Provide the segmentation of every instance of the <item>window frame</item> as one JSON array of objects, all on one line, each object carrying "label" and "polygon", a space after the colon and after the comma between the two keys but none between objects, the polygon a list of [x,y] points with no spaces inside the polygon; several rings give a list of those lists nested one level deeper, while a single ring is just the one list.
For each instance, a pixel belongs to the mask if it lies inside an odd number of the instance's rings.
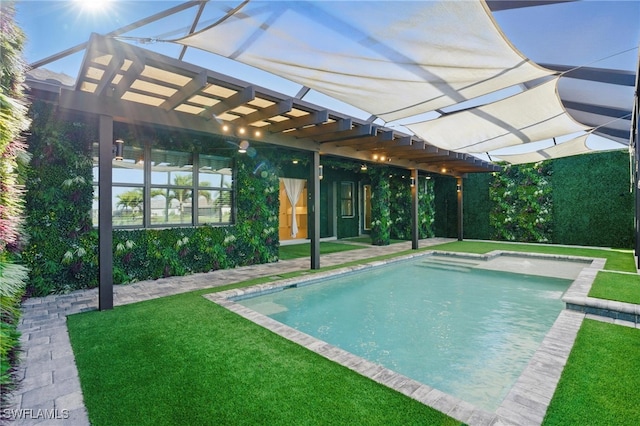
[{"label": "window frame", "polygon": [[[136,158],[124,158],[130,163],[139,164],[142,169],[142,183],[129,183],[112,180],[112,189],[121,188],[140,189],[143,195],[142,208],[142,220],[140,224],[117,224],[113,222],[115,210],[115,198],[112,198],[112,225],[114,229],[138,229],[171,228],[203,226],[226,226],[236,224],[236,163],[234,158],[220,155],[167,149],[152,146],[146,142],[142,150],[136,145],[124,150],[125,155],[134,150]],[[169,182],[165,184],[152,183],[152,175],[153,169],[152,162],[154,150],[168,153],[172,152],[190,156],[191,163],[191,184],[173,185]],[[189,218],[183,222],[154,222],[152,218],[151,191],[159,189],[165,191],[165,197],[173,190],[185,190],[190,191],[190,197],[185,199],[190,201],[190,210]],[[220,186],[211,185],[203,186],[199,184],[200,169],[198,165],[200,157],[218,157],[221,162],[228,164],[231,173],[221,173]],[[199,195],[202,191],[218,191],[224,202],[220,207],[219,221],[205,221],[200,218]],[[98,227],[98,202],[99,174],[98,145],[96,141],[93,148],[93,177],[94,203],[92,207],[92,220],[94,228]],[[112,170],[118,169],[115,159],[112,163]],[[168,213],[164,216],[168,218]]]},{"label": "window frame", "polygon": [[[340,213],[342,218],[351,218],[355,217],[355,185],[353,181],[340,181]],[[348,194],[345,197],[345,187],[350,188],[347,190]]]}]

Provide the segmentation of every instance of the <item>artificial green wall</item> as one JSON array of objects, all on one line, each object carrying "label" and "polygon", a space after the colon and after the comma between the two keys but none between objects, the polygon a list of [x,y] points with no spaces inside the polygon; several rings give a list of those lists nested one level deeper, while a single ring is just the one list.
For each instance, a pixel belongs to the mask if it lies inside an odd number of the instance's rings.
[{"label": "artificial green wall", "polygon": [[[503,172],[469,174],[463,179],[464,195],[464,238],[540,242],[560,244],[623,248],[632,248],[634,243],[634,197],[630,190],[630,177],[629,154],[625,151],[612,151],[575,156],[534,164],[506,167]],[[436,207],[435,236],[457,237],[457,216],[456,183],[454,178],[439,176],[435,178]]]},{"label": "artificial green wall", "polygon": [[457,206],[456,179],[448,176],[436,176],[433,178],[434,184],[435,202],[435,211],[434,232],[436,237],[457,238]]},{"label": "artificial green wall", "polygon": [[632,248],[634,243],[634,197],[630,189],[630,176],[629,155],[627,150],[584,155],[555,160],[553,164],[553,197],[554,243],[610,247]]},{"label": "artificial green wall", "polygon": [[474,173],[463,179],[463,192],[464,196],[463,200],[464,214],[463,218],[464,230],[464,237],[470,239],[476,239],[487,240],[491,239],[491,235],[490,214],[492,205],[490,201],[489,188],[493,176],[489,173]]},{"label": "artificial green wall", "polygon": [[[93,198],[91,144],[96,138],[96,120],[65,121],[56,116],[54,105],[35,101],[31,110],[33,121],[28,141],[33,160],[26,184],[26,229],[31,239],[22,254],[23,260],[30,270],[28,290],[30,295],[42,295],[95,287],[98,279],[97,231],[92,228],[90,214]],[[114,231],[114,282],[122,283],[259,263],[272,262],[278,260],[278,217],[279,201],[278,192],[280,171],[277,167],[277,155],[268,149],[257,149],[255,156],[237,156],[236,161],[236,186],[237,224],[232,226]],[[166,133],[174,140],[186,140],[185,135]]]}]

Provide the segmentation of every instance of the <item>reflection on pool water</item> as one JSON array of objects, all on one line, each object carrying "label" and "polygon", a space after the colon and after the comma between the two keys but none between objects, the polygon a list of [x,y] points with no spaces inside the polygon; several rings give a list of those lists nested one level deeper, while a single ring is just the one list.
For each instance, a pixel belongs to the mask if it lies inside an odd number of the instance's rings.
[{"label": "reflection on pool water", "polygon": [[524,368],[563,308],[561,297],[572,282],[568,279],[550,278],[458,266],[444,268],[423,257],[413,259],[336,277],[309,285],[242,300],[238,303],[315,337],[416,380],[491,411],[496,409]]}]

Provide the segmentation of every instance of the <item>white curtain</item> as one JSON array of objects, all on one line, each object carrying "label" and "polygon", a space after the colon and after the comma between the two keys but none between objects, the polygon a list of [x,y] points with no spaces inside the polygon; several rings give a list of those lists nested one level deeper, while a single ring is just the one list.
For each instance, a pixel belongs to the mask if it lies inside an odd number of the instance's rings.
[{"label": "white curtain", "polygon": [[291,234],[292,238],[295,238],[298,232],[297,220],[296,215],[296,205],[303,190],[306,182],[306,180],[299,179],[285,178],[281,178],[282,183],[283,182],[287,196],[292,207],[291,224]]}]

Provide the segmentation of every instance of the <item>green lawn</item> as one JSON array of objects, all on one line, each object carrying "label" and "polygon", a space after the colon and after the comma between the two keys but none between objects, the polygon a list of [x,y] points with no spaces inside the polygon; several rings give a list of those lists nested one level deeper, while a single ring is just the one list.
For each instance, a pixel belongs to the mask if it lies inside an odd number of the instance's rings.
[{"label": "green lawn", "polygon": [[544,421],[543,425],[588,425],[592,426],[631,425],[640,425],[640,395],[637,390],[640,378],[640,330],[591,320],[585,320],[579,332],[574,346],[560,380]]},{"label": "green lawn", "polygon": [[640,304],[640,275],[634,274],[626,274],[611,272],[599,272],[589,293],[589,297],[612,300],[636,304]]},{"label": "green lawn", "polygon": [[[458,424],[454,420],[284,339],[204,299],[201,295],[214,290],[205,290],[120,307],[104,312],[96,311],[69,316],[68,325],[90,421],[94,425],[127,424],[271,424]],[[636,390],[640,374],[640,330],[585,320],[544,424],[640,424],[640,401]],[[483,253],[498,249],[527,251],[607,258],[607,269],[621,271],[636,270],[631,251],[558,247],[539,245],[467,242],[463,241],[425,248]],[[593,286],[599,297],[640,300],[640,285],[637,275],[602,271]],[[247,286],[274,279],[263,278],[216,289]],[[324,247],[338,250],[349,244],[323,243]]]},{"label": "green lawn", "polygon": [[[303,243],[301,244],[281,245],[279,249],[279,258],[282,260],[287,260],[305,257],[310,257],[310,252],[311,248],[310,243]],[[320,242],[320,254],[327,254],[352,250],[362,249],[364,247],[358,245],[332,242]]]},{"label": "green lawn", "polygon": [[286,425],[320,424],[351,425],[445,425],[458,423],[449,417],[328,360],[258,326],[201,297],[201,291],[119,307],[105,312],[96,311],[69,316],[68,325],[83,389],[84,399],[92,425],[203,425],[207,424]]}]

